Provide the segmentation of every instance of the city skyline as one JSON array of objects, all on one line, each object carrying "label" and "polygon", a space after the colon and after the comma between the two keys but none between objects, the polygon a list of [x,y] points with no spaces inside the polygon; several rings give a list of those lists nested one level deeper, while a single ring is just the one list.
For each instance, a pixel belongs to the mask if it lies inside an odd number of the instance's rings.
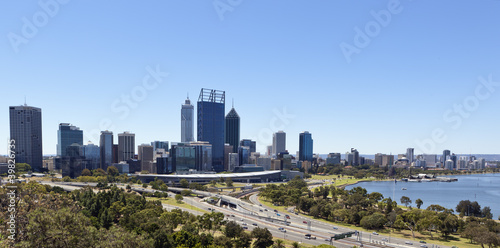
[{"label": "city skyline", "polygon": [[[289,134],[287,149],[292,153],[300,149],[296,135],[306,129],[314,135],[314,153],[346,152],[354,146],[362,153],[404,153],[407,147],[414,147],[417,155],[425,149],[437,155],[447,148],[459,154],[479,153],[494,154],[500,153],[496,145],[500,132],[495,124],[500,118],[495,114],[499,105],[500,55],[496,25],[500,21],[496,11],[500,5],[500,1],[485,1],[480,4],[446,1],[430,4],[420,1],[400,1],[396,11],[388,7],[389,1],[361,5],[350,2],[324,2],[312,5],[285,1],[265,2],[246,2],[224,15],[223,21],[210,3],[166,2],[154,1],[149,3],[122,3],[122,12],[108,15],[114,8],[113,3],[60,4],[56,14],[44,25],[38,26],[24,44],[12,45],[11,34],[23,36],[24,16],[31,24],[36,13],[46,11],[35,2],[7,2],[0,18],[0,33],[4,33],[1,82],[10,89],[8,98],[0,98],[0,115],[4,117],[0,123],[0,154],[7,154],[9,128],[7,107],[26,104],[43,109],[43,154],[56,154],[57,128],[60,123],[71,123],[84,131],[84,140],[99,144],[100,131],[109,130],[118,133],[127,130],[137,134],[137,144],[148,143],[155,140],[181,141],[179,120],[180,108],[188,93],[194,97],[203,87],[225,90],[229,100],[234,97],[238,113],[242,117],[240,138],[257,140],[257,151],[263,153],[272,142],[272,133],[282,130]],[[356,51],[347,57],[344,53],[349,44]],[[381,14],[391,10],[391,18],[382,19]],[[377,22],[371,33],[366,31],[366,27]],[[91,20],[83,13],[96,13]]]}]

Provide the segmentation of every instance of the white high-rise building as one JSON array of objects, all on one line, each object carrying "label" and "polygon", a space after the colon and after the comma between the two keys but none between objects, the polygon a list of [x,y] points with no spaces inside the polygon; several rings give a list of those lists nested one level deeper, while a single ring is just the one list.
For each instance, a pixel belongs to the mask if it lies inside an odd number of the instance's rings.
[{"label": "white high-rise building", "polygon": [[278,131],[278,132],[273,134],[273,151],[272,151],[274,156],[277,156],[279,153],[287,151],[286,150],[286,133],[282,131]]},{"label": "white high-rise building", "polygon": [[135,152],[135,133],[125,132],[123,133],[119,133],[118,136],[118,162],[125,161],[134,158]]},{"label": "white high-rise building", "polygon": [[194,141],[194,127],[193,123],[194,113],[194,107],[190,102],[189,98],[187,98],[182,106],[181,111],[181,142],[190,142]]}]

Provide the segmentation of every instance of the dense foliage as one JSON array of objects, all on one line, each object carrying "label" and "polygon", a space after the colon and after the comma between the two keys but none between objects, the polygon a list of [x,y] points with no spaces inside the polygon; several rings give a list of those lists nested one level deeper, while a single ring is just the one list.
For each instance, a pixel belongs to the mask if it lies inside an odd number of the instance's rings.
[{"label": "dense foliage", "polygon": [[[16,209],[17,213],[16,222],[18,232],[13,242],[7,239],[8,233],[4,227],[0,232],[1,237],[0,246],[28,247],[161,247],[250,247],[253,241],[255,247],[260,247],[264,244],[268,246],[274,243],[268,229],[261,229],[250,233],[244,232],[243,228],[234,222],[225,222],[223,213],[213,212],[198,216],[177,209],[170,211],[164,210],[160,201],[146,201],[144,196],[128,192],[113,185],[107,189],[97,191],[89,187],[69,193],[65,192],[60,188],[43,185],[33,182],[17,184]],[[0,221],[4,226],[9,219],[7,195],[7,188],[0,188],[1,206]],[[160,189],[163,185],[154,185]]]}]

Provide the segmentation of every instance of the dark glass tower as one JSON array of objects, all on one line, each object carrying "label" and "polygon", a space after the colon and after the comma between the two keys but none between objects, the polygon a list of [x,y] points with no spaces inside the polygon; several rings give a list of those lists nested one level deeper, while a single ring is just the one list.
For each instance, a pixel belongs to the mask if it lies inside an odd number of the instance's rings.
[{"label": "dark glass tower", "polygon": [[108,167],[112,165],[113,159],[113,133],[109,131],[101,131],[100,140],[100,168],[106,172]]},{"label": "dark glass tower", "polygon": [[42,150],[42,122],[41,109],[25,105],[23,106],[9,106],[10,122],[10,138],[15,141],[15,157],[16,163],[26,163],[30,165],[35,172],[42,172],[43,159]]},{"label": "dark glass tower", "polygon": [[224,130],[225,122],[224,124],[225,104],[225,92],[223,91],[207,89],[202,88],[200,94],[197,104],[197,141],[206,141],[212,144],[213,167],[216,172],[220,172],[224,170],[224,134],[225,134]]},{"label": "dark glass tower", "polygon": [[313,141],[311,133],[310,133],[306,131],[299,134],[299,161],[312,161],[313,159]]},{"label": "dark glass tower", "polygon": [[62,157],[69,156],[67,151],[70,146],[76,143],[80,146],[84,145],[83,144],[83,131],[81,130],[77,127],[73,126],[68,123],[60,123],[59,125],[59,129],[57,133],[58,134],[57,155]]},{"label": "dark glass tower", "polygon": [[238,147],[240,139],[240,118],[238,114],[233,107],[226,116],[225,119],[225,143],[229,144],[234,147],[233,148],[233,153],[237,153],[238,151]]}]

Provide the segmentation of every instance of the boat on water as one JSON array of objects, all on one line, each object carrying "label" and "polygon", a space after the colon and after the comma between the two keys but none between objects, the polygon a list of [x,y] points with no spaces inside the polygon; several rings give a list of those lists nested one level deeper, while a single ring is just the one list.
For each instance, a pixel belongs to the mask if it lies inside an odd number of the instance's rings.
[{"label": "boat on water", "polygon": [[401,190],[407,190],[407,188],[401,188]]}]

